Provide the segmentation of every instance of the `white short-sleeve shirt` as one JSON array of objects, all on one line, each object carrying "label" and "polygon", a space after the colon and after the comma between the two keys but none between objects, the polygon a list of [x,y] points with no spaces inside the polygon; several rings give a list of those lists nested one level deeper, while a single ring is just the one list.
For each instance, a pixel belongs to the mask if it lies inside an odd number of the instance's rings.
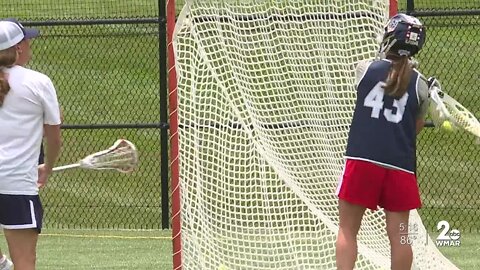
[{"label": "white short-sleeve shirt", "polygon": [[4,103],[0,108],[0,194],[37,195],[38,191],[37,183],[38,177],[38,160],[43,133],[43,124],[56,125],[61,124],[59,106],[55,89],[49,77],[39,72],[19,66],[6,69],[10,90],[5,97]]}]

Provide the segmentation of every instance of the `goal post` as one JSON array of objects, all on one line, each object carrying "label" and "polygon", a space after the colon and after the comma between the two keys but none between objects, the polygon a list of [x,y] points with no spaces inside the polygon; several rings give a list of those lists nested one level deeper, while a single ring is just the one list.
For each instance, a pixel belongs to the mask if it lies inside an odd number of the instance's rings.
[{"label": "goal post", "polygon": [[170,168],[171,206],[172,246],[173,270],[182,270],[181,219],[181,205],[180,182],[179,149],[179,139],[178,106],[177,75],[175,65],[175,57],[173,45],[173,36],[175,28],[176,18],[176,4],[175,0],[167,0],[166,5],[166,18],[167,50],[168,90],[169,126],[170,140],[169,138],[170,153],[169,157],[170,161],[169,168]]},{"label": "goal post", "polygon": [[[172,224],[174,269],[240,269],[272,269],[281,270],[304,269],[335,269],[335,243],[338,226],[338,211],[335,190],[344,165],[344,153],[355,100],[355,65],[362,59],[375,57],[378,47],[378,39],[389,16],[396,11],[396,3],[383,0],[339,0],[335,1],[307,0],[225,0],[221,1],[187,0],[175,22],[175,1],[169,0],[167,23],[169,45],[170,123],[172,186]],[[359,237],[357,269],[390,269],[390,249],[385,230],[384,211],[366,211]],[[413,240],[414,264],[417,269],[443,269],[454,266],[435,248],[416,211],[412,211],[411,224],[417,228],[417,238]]]}]

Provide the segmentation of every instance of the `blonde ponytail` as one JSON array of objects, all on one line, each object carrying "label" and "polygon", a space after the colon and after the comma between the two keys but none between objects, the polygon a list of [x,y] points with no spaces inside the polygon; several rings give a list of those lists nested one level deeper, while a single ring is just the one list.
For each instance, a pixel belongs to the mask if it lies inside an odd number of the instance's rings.
[{"label": "blonde ponytail", "polygon": [[387,79],[386,84],[384,87],[386,94],[395,98],[399,99],[407,92],[413,68],[407,56],[388,55],[387,58],[391,59],[392,63]]},{"label": "blonde ponytail", "polygon": [[0,108],[3,104],[6,96],[10,90],[10,87],[5,69],[6,68],[13,66],[16,61],[17,57],[16,46],[14,46],[7,49],[0,51]]}]

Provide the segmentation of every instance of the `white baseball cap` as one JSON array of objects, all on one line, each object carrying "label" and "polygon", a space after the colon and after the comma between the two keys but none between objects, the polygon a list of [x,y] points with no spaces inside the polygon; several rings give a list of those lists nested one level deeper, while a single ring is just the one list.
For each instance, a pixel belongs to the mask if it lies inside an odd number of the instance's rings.
[{"label": "white baseball cap", "polygon": [[0,50],[4,50],[9,48],[17,44],[23,40],[24,38],[24,34],[22,30],[16,23],[8,21],[0,21]]},{"label": "white baseball cap", "polygon": [[37,37],[40,35],[40,31],[38,29],[32,28],[27,28],[22,25],[17,19],[13,18],[6,18],[5,21],[9,21],[14,23],[18,25],[22,30],[24,34],[24,39],[32,39]]}]

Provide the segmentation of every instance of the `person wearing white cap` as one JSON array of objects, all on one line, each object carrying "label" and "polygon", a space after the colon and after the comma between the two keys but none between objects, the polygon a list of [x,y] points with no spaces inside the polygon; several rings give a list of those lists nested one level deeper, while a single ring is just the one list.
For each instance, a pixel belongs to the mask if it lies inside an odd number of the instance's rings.
[{"label": "person wearing white cap", "polygon": [[[17,59],[16,64],[22,66],[27,65],[31,58],[32,52],[31,54],[30,43],[31,39],[38,37],[40,33],[39,29],[29,28],[25,28],[19,21],[14,18],[8,18],[4,20],[13,22],[19,26],[22,30],[24,34],[24,38],[18,45],[20,48]],[[4,255],[0,248],[0,270],[9,270],[13,269],[13,263]],[[44,154],[43,147],[41,147],[40,150],[39,160],[39,164],[44,164]]]},{"label": "person wearing white cap", "polygon": [[31,60],[32,54],[30,47],[30,43],[32,39],[37,37],[40,35],[40,31],[38,29],[32,28],[27,28],[22,25],[19,21],[13,18],[8,18],[4,21],[9,21],[14,23],[18,25],[22,30],[24,36],[23,40],[18,44],[19,48],[20,46],[19,55],[17,59],[16,64],[22,66],[26,66],[29,61]]},{"label": "person wearing white cap", "polygon": [[[4,231],[4,235],[7,241],[10,255],[17,270],[34,270],[36,262],[36,249],[38,237],[42,227],[43,210],[38,193],[38,187],[46,183],[61,150],[60,113],[56,91],[50,78],[42,73],[23,67],[22,61],[19,57],[24,51],[25,41],[29,36],[23,27],[16,22],[8,21],[0,21],[0,123],[1,127],[0,132],[0,225]],[[45,164],[38,166],[38,159],[43,133],[47,144]],[[27,62],[31,56],[29,53]]]}]

